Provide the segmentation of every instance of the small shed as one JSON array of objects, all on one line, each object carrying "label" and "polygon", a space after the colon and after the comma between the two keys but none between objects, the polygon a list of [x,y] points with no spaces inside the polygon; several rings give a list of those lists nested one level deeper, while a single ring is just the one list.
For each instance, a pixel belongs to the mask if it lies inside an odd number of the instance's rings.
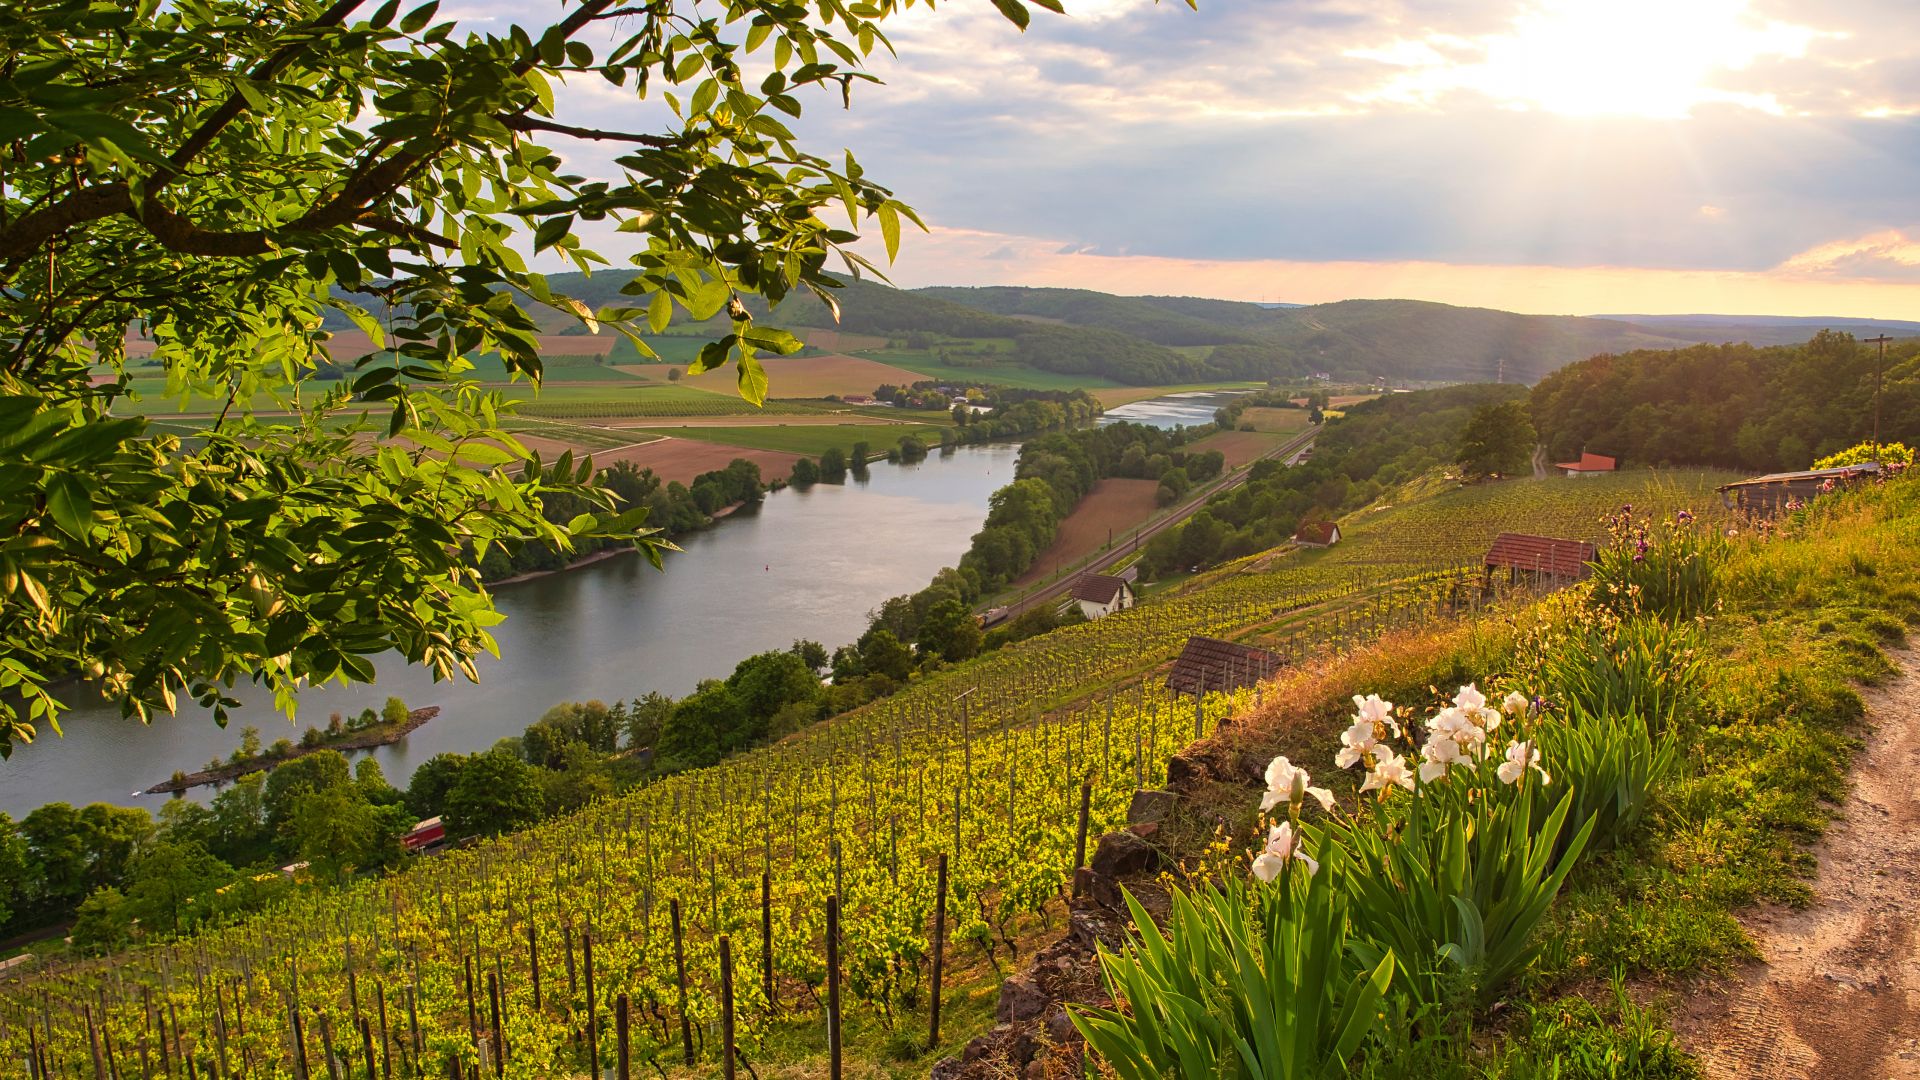
[{"label": "small shed", "polygon": [[1332,547],[1340,541],[1342,535],[1336,522],[1318,521],[1302,524],[1291,539],[1297,545],[1318,548]]},{"label": "small shed", "polygon": [[841,396],[841,401],[846,404],[855,405],[869,405],[874,404],[875,400],[871,395],[863,394],[848,394]]},{"label": "small shed", "polygon": [[1277,674],[1284,665],[1284,658],[1273,652],[1224,640],[1196,635],[1190,637],[1169,673],[1166,683],[1169,690],[1177,694],[1201,695],[1252,686]]},{"label": "small shed", "polygon": [[1804,503],[1820,494],[1878,475],[1882,467],[1876,463],[1865,463],[1834,468],[1769,474],[1720,486],[1718,491],[1724,504],[1731,509],[1770,513],[1785,507],[1789,502]]},{"label": "small shed", "polygon": [[1074,580],[1070,590],[1071,598],[1090,621],[1134,606],[1135,598],[1131,585],[1124,578],[1084,572]]},{"label": "small shed", "polygon": [[1484,558],[1484,567],[1489,580],[1496,569],[1506,569],[1510,580],[1517,580],[1521,574],[1570,580],[1583,580],[1590,572],[1590,563],[1598,556],[1595,545],[1585,541],[1517,533],[1502,533],[1496,539]]},{"label": "small shed", "polygon": [[1578,461],[1558,463],[1554,467],[1563,469],[1568,477],[1594,477],[1617,471],[1617,461],[1614,457],[1583,451]]}]

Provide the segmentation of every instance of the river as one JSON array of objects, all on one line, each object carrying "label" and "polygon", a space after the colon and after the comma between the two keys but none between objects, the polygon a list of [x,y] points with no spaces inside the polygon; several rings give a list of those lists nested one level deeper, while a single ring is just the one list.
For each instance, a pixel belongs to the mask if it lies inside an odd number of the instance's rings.
[{"label": "river", "polygon": [[1215,412],[1233,398],[1247,391],[1190,391],[1130,403],[1105,411],[1101,423],[1130,422],[1165,429],[1181,426],[1191,427],[1214,422]]},{"label": "river", "polygon": [[[388,660],[374,686],[315,688],[302,695],[297,725],[273,709],[270,696],[247,684],[234,694],[246,704],[223,732],[203,713],[187,713],[143,726],[98,701],[80,702],[63,717],[64,738],[47,733],[0,765],[0,810],[19,816],[49,801],[110,802],[158,809],[163,797],[128,794],[232,752],[243,724],[258,726],[266,743],[326,724],[329,712],[356,713],[395,694],[414,707],[440,705],[443,713],[396,745],[372,750],[389,781],[403,788],[415,767],[436,753],[477,751],[522,730],[560,700],[627,700],[653,690],[681,697],[706,678],[723,677],[745,656],[809,637],[833,648],[864,632],[868,612],[889,597],[923,588],[939,568],[955,563],[984,519],[989,494],[1012,480],[1016,444],[964,447],[908,465],[874,464],[866,480],[772,493],[758,509],[736,513],[711,529],[679,540],[684,552],[667,554],[664,574],[627,555],[496,589],[497,605],[507,620],[494,629],[502,657],[479,660],[480,683],[433,683],[426,671]],[[197,788],[191,797],[210,798],[214,788]]]}]

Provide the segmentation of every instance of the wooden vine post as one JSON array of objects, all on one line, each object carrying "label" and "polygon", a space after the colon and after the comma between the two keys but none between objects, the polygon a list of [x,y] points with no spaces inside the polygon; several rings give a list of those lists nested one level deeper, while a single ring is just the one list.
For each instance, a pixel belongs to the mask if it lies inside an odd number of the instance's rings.
[{"label": "wooden vine post", "polygon": [[685,1066],[691,1068],[695,1063],[690,1020],[688,1014],[687,987],[680,902],[676,896],[670,902],[670,910],[678,993],[678,1008]]},{"label": "wooden vine post", "polygon": [[840,959],[839,936],[840,908],[838,895],[830,895],[826,903],[826,951],[827,955],[829,1074],[830,1080],[842,1080],[842,1041],[840,1003]]},{"label": "wooden vine post", "polygon": [[722,1018],[722,1065],[724,1080],[736,1080],[735,1012],[731,942],[728,935],[722,934],[718,940]]},{"label": "wooden vine post", "polygon": [[939,855],[937,869],[935,920],[932,944],[933,960],[930,993],[930,1015],[928,1049],[938,1046],[942,992],[944,947],[944,933],[948,884],[948,854],[943,852]]}]

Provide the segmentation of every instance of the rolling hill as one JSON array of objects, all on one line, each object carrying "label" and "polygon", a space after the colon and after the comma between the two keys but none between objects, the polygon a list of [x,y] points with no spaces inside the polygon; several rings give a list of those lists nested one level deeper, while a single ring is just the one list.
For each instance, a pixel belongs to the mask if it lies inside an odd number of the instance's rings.
[{"label": "rolling hill", "polygon": [[[1801,342],[1827,326],[1858,334],[1920,335],[1920,323],[1895,320],[1722,315],[1547,316],[1400,299],[1356,299],[1316,305],[1286,306],[1173,296],[1119,296],[1089,290],[1004,286],[898,289],[868,281],[849,281],[839,294],[842,330],[893,337],[912,335],[961,342],[993,341],[994,362],[1071,375],[1098,376],[1137,386],[1224,379],[1291,378],[1322,371],[1343,379],[1385,378],[1394,382],[1535,381],[1566,365],[1595,355],[1741,341],[1763,345]],[[551,275],[552,287],[596,307],[633,305],[619,290],[633,278],[631,272],[608,270],[589,276],[576,273]],[[825,305],[804,291],[785,300],[772,321],[789,326],[835,327],[835,320]],[[570,315],[543,316],[550,333],[582,332]],[[749,296],[746,303],[756,317],[770,317],[764,301]],[[724,333],[724,319],[715,319],[714,333]],[[694,331],[681,316],[679,333]]]}]

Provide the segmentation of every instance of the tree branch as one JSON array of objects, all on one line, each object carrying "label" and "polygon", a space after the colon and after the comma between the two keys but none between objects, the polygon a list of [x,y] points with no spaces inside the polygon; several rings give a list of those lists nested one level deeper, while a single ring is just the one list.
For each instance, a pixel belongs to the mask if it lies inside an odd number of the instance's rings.
[{"label": "tree branch", "polygon": [[521,132],[545,131],[583,139],[631,142],[665,150],[675,145],[673,140],[660,136],[581,127],[516,114],[499,117],[500,122],[508,129]]}]

